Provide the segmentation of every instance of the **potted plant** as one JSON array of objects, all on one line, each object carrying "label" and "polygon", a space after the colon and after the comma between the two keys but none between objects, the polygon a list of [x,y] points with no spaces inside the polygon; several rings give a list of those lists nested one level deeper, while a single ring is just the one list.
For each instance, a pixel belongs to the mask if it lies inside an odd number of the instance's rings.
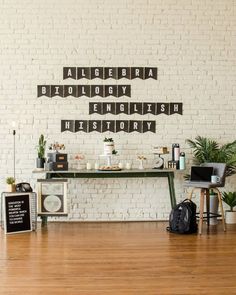
[{"label": "potted plant", "polygon": [[[188,139],[186,141],[193,150],[193,165],[199,165],[203,163],[211,162],[220,163],[226,163],[226,176],[230,176],[236,173],[236,141],[222,145],[221,145],[216,141],[206,137],[198,136],[193,140]],[[218,199],[213,195],[215,194],[210,194],[211,198],[210,199],[210,212],[214,212],[214,211],[218,212]],[[218,220],[212,217],[212,223],[216,222]],[[189,179],[190,175],[185,175],[185,179]]]},{"label": "potted plant", "polygon": [[39,138],[37,149],[38,154],[38,158],[36,160],[36,167],[39,168],[44,168],[45,158],[46,141],[43,134],[41,134]]},{"label": "potted plant", "polygon": [[233,209],[236,205],[236,192],[223,192],[222,194],[222,198],[223,202],[225,202],[230,208],[230,210],[226,210],[225,213],[225,220],[227,224],[236,224],[236,211],[233,210]]},{"label": "potted plant", "polygon": [[193,165],[199,165],[203,163],[211,162],[220,163],[225,163],[227,167],[226,168],[226,176],[230,176],[236,173],[236,140],[232,142],[227,144],[221,145],[214,140],[204,137],[198,136],[193,140],[188,139],[186,141],[193,150]]},{"label": "potted plant", "polygon": [[104,155],[112,155],[114,150],[114,142],[113,138],[109,138],[105,137],[104,141],[103,139],[104,145]]},{"label": "potted plant", "polygon": [[7,191],[10,192],[15,192],[15,178],[13,177],[7,177],[6,179],[7,187]]}]

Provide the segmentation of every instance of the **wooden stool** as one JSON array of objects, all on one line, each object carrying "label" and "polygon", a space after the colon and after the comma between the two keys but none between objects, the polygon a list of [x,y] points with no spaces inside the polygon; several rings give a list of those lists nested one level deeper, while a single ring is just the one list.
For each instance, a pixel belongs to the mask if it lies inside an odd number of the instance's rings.
[{"label": "wooden stool", "polygon": [[[207,188],[201,188],[200,193],[200,201],[199,220],[199,234],[202,234],[202,227],[203,225],[204,213],[208,214],[207,215],[207,224],[209,227],[210,223],[210,217],[216,217],[214,216],[209,216],[214,214],[210,212],[210,198],[209,189]],[[224,231],[226,231],[225,220],[223,206],[221,193],[218,188],[211,188],[212,190],[216,192],[218,197],[222,220],[223,226]],[[206,197],[206,212],[204,212],[204,200]],[[193,193],[195,189],[193,189],[190,194],[189,198],[191,201]],[[217,214],[216,216],[221,216]]]}]

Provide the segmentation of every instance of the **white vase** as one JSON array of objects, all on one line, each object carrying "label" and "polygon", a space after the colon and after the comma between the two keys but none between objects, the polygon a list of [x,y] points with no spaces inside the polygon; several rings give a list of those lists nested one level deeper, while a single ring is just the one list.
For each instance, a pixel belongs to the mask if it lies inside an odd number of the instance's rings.
[{"label": "white vase", "polygon": [[143,160],[139,160],[139,165],[138,169],[141,170],[143,170],[144,169]]},{"label": "white vase", "polygon": [[225,213],[225,220],[227,224],[236,224],[236,211],[230,211],[226,210]]},{"label": "white vase", "polygon": [[[218,207],[219,203],[218,196],[217,194],[211,194],[210,197],[210,212],[216,214],[218,214]],[[213,217],[211,218],[210,219],[210,225],[217,225],[218,221],[217,222],[217,217]]]}]

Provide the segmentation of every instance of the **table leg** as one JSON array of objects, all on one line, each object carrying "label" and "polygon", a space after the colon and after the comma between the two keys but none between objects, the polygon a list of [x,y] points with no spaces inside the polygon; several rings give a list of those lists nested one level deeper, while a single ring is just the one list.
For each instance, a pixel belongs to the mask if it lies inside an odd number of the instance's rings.
[{"label": "table leg", "polygon": [[169,190],[170,196],[171,206],[173,209],[176,205],[176,198],[175,194],[174,181],[174,175],[171,173],[168,174],[168,180]]},{"label": "table leg", "polygon": [[45,179],[46,178],[47,179],[51,179],[51,174],[50,173],[46,173]]},{"label": "table leg", "polygon": [[41,216],[42,227],[46,227],[47,225],[47,216]]},{"label": "table leg", "polygon": [[206,198],[206,204],[207,218],[207,226],[211,225],[210,224],[210,211],[209,213],[210,209],[210,202],[209,189],[207,189],[205,190]]},{"label": "table leg", "polygon": [[[46,227],[48,222],[48,217],[46,216],[41,216],[41,220],[42,224],[41,222],[42,227]],[[51,174],[50,173],[46,173],[45,179],[46,178],[47,179],[51,179]]]},{"label": "table leg", "polygon": [[199,219],[199,234],[202,234],[203,219],[204,209],[204,201],[205,193],[204,189],[201,189],[200,200],[200,212],[199,216],[200,214]]}]

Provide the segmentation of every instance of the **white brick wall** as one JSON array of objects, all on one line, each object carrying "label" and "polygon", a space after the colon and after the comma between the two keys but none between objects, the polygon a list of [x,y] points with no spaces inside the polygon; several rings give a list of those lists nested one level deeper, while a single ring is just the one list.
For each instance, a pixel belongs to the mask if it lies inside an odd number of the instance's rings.
[{"label": "white brick wall", "polygon": [[[136,154],[144,154],[148,156],[148,166],[151,167],[153,162],[152,147],[156,145],[166,145],[170,147],[173,142],[178,142],[189,157],[189,150],[185,142],[185,138],[193,138],[197,135],[211,136],[223,143],[235,140],[236,110],[236,82],[235,44],[236,21],[234,0],[177,0],[90,1],[74,0],[47,1],[25,0],[0,0],[1,13],[0,24],[0,121],[1,125],[0,140],[0,153],[1,191],[5,189],[5,177],[13,174],[13,138],[11,132],[11,121],[15,120],[18,124],[16,139],[17,143],[17,180],[35,182],[36,178],[31,172],[35,164],[37,138],[43,132],[50,143],[55,140],[65,143],[71,160],[76,152],[84,153],[87,160],[95,160],[101,152],[104,134],[95,133],[85,134],[60,133],[60,119],[95,119],[100,115],[88,115],[88,101],[116,101],[114,98],[99,99],[75,98],[61,99],[37,98],[36,87],[40,84],[70,84],[62,80],[62,66],[157,66],[159,70],[158,80],[131,80],[132,97],[123,101],[182,101],[184,105],[184,116],[159,116],[155,117],[151,115],[117,116],[108,115],[100,118],[107,119],[157,119],[157,134],[108,134],[114,138],[121,160],[131,159],[137,167]],[[70,181],[69,202],[70,213],[68,220],[153,220],[167,218],[170,208],[167,179],[97,180]],[[184,197],[183,180],[182,173],[176,173],[176,191],[178,201]],[[227,189],[236,189],[236,177],[227,180]],[[99,84],[106,83],[100,79]],[[70,83],[78,84],[78,80]]]}]

